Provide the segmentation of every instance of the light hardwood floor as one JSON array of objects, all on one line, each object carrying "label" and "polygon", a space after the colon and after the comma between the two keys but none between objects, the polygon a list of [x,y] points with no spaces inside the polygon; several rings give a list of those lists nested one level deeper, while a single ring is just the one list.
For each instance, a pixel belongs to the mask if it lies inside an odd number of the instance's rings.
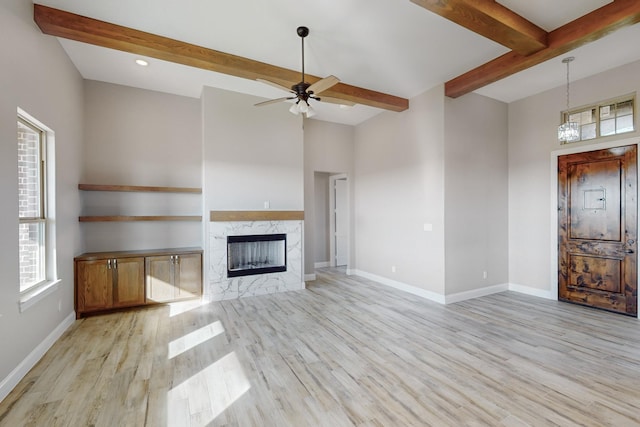
[{"label": "light hardwood floor", "polygon": [[338,270],[324,269],[306,290],[188,307],[158,307],[89,318],[76,322],[0,405],[0,426],[439,426],[453,426],[640,425],[640,325],[637,319],[596,310],[507,292],[451,305],[443,306],[358,278],[344,276]]}]

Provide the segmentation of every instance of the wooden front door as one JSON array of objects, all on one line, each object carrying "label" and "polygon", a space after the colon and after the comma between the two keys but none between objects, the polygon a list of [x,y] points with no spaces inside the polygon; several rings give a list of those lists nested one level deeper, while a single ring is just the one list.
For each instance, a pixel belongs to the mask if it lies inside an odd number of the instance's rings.
[{"label": "wooden front door", "polygon": [[633,316],[637,316],[637,162],[636,145],[628,146],[562,156],[558,157],[558,208],[559,242],[558,253],[559,283],[558,296],[560,300],[600,308]]}]

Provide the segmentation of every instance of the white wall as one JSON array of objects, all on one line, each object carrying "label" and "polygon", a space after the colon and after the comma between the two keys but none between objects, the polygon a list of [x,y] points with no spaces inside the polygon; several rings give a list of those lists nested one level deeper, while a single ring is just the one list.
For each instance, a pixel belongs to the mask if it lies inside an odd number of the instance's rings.
[{"label": "white wall", "polygon": [[[560,113],[565,107],[565,87],[558,88],[509,104],[509,144],[508,151],[509,175],[509,282],[513,284],[547,292],[553,290],[551,266],[551,247],[558,242],[551,236],[552,224],[551,202],[556,190],[550,188],[551,178],[556,166],[551,164],[551,152],[561,148],[557,138],[557,127],[560,123]],[[571,106],[587,105],[640,90],[640,61],[571,83]],[[589,146],[600,142],[627,139],[640,134],[637,132],[570,145],[574,147],[583,146],[587,152]],[[578,66],[578,59],[572,66]],[[636,130],[639,123],[636,116]]]},{"label": "white wall", "polygon": [[[306,120],[304,130],[304,193],[305,215],[305,255],[304,268],[307,275],[314,274],[314,260],[319,259],[316,254],[316,239],[323,239],[327,236],[319,236],[315,228],[316,218],[314,172],[325,172],[329,174],[347,174],[350,190],[350,205],[353,206],[354,164],[354,141],[355,129],[351,126],[314,120]],[[354,229],[353,222],[350,227],[351,233],[351,259],[353,259],[353,243]]]},{"label": "white wall", "polygon": [[303,141],[302,118],[289,113],[283,105],[274,105],[263,107],[253,106],[264,99],[205,86],[202,99],[205,187],[205,210],[263,210],[265,201],[269,201],[271,210],[303,210]]},{"label": "white wall", "polygon": [[83,182],[133,185],[199,187],[202,179],[200,99],[191,98],[101,82],[86,80],[85,85],[85,144]]},{"label": "white wall", "polygon": [[[446,98],[445,104],[445,243],[446,283],[445,290],[447,295],[495,285],[508,283],[508,238],[507,234],[508,208],[507,104],[476,94],[469,94],[456,99]],[[483,272],[487,272],[487,279],[483,278]]]},{"label": "white wall", "polygon": [[[83,183],[156,186],[202,187],[202,148],[200,100],[196,99],[95,81],[85,81],[85,143]],[[169,247],[203,246],[202,224],[197,222],[117,222],[81,224],[86,251],[130,250]],[[82,215],[201,215],[203,195],[160,193],[84,192],[80,193],[83,202]]]},{"label": "white wall", "polygon": [[[2,200],[0,210],[0,312],[0,394],[37,359],[34,354],[43,351],[42,343],[61,331],[58,327],[73,314],[73,256],[81,251],[80,231],[77,218],[80,210],[80,203],[77,189],[82,161],[83,114],[82,79],[55,38],[43,35],[33,22],[33,3],[29,0],[4,0],[0,7],[0,83],[0,194]],[[61,282],[58,289],[21,314],[18,309],[19,291],[17,242],[18,236],[16,119],[18,106],[55,131],[56,242],[57,268]]]},{"label": "white wall", "polygon": [[[401,113],[385,112],[358,126],[355,135],[355,268],[360,271],[415,287],[438,294],[444,294],[445,279],[444,246],[444,86],[440,85],[410,100],[410,109]],[[424,223],[432,224],[434,231],[424,232]],[[391,266],[396,266],[396,273],[391,272]]]}]

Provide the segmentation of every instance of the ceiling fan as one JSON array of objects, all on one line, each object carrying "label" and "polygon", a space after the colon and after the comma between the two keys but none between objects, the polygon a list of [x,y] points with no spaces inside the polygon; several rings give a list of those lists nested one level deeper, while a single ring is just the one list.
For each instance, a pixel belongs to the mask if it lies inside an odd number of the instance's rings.
[{"label": "ceiling fan", "polygon": [[257,106],[263,106],[290,100],[297,100],[288,111],[296,115],[302,113],[308,118],[314,115],[315,111],[309,103],[310,99],[332,103],[351,106],[355,105],[355,103],[335,98],[319,97],[317,95],[337,84],[340,80],[336,77],[331,75],[320,80],[312,84],[305,82],[304,53],[304,38],[309,35],[309,28],[302,26],[297,28],[297,35],[300,36],[302,44],[302,78],[300,82],[288,88],[277,83],[264,79],[258,79],[256,80],[288,92],[293,95],[261,102],[254,105]]}]

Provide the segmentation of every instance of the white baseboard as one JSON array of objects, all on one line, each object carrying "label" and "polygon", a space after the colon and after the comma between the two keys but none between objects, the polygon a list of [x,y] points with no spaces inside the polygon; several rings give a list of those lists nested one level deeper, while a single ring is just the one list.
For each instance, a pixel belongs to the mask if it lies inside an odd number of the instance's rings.
[{"label": "white baseboard", "polygon": [[466,300],[485,296],[509,290],[509,284],[499,284],[472,290],[456,293],[448,295],[445,295],[445,303],[448,304],[454,303]]},{"label": "white baseboard", "polygon": [[532,296],[553,300],[557,300],[557,297],[550,291],[510,283],[494,285],[478,289],[447,295],[443,295],[407,284],[359,270],[355,269],[347,269],[347,275],[356,275],[396,289],[410,293],[441,304],[449,304],[506,291],[508,290]]},{"label": "white baseboard", "polygon": [[365,278],[390,287],[410,293],[441,304],[445,304],[445,296],[437,293],[420,288],[397,281],[355,269],[350,271],[351,274]]},{"label": "white baseboard", "polygon": [[315,273],[313,274],[305,274],[304,276],[304,280],[305,282],[310,281],[315,281],[317,278]]},{"label": "white baseboard", "polygon": [[551,291],[515,284],[510,283],[508,286],[509,290],[512,291],[532,296],[553,300],[557,300],[557,296],[553,295]]},{"label": "white baseboard", "polygon": [[7,377],[0,382],[0,403],[7,396],[33,367],[72,324],[74,323],[76,316],[75,312],[72,312],[17,366]]},{"label": "white baseboard", "polygon": [[326,262],[315,262],[314,267],[315,268],[323,268],[331,266],[329,261],[324,261]]}]

